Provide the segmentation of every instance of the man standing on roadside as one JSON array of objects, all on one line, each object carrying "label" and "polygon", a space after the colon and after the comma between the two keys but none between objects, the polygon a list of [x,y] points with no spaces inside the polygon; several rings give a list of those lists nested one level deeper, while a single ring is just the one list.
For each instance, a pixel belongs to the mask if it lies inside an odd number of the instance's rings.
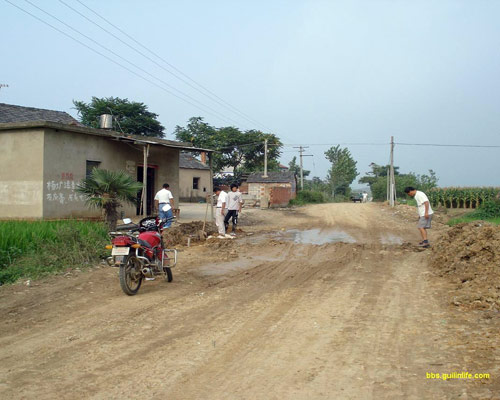
[{"label": "man standing on roadside", "polygon": [[224,220],[225,230],[227,232],[229,225],[229,221],[232,217],[232,228],[231,235],[234,236],[236,235],[236,230],[238,217],[238,213],[242,211],[241,210],[243,202],[241,193],[238,190],[238,185],[234,183],[230,185],[231,191],[227,194],[228,198],[228,202],[227,207],[228,211],[226,215]]},{"label": "man standing on roadside", "polygon": [[424,192],[419,191],[412,187],[405,187],[405,193],[414,198],[417,204],[417,210],[419,215],[419,219],[417,225],[421,235],[422,240],[419,245],[426,248],[430,247],[427,234],[427,229],[431,229],[431,224],[433,212],[428,198]]},{"label": "man standing on roadside", "polygon": [[214,187],[214,193],[218,196],[215,214],[215,220],[219,235],[218,238],[225,238],[225,229],[224,220],[227,202],[227,193],[218,187]]},{"label": "man standing on roadside", "polygon": [[172,194],[169,189],[169,183],[164,183],[162,189],[156,193],[154,200],[155,202],[155,207],[159,212],[159,218],[162,222],[164,228],[170,228],[172,221],[173,213],[172,209],[174,206],[174,199]]}]

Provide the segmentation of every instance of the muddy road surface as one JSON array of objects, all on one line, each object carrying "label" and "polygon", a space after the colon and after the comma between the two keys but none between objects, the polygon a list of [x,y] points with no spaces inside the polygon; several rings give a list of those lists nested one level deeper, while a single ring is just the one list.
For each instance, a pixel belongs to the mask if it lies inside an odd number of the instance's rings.
[{"label": "muddy road surface", "polygon": [[0,288],[0,398],[9,399],[307,399],[446,399],[498,398],[498,381],[427,379],[428,373],[466,372],[498,374],[498,350],[474,347],[474,340],[468,346],[460,346],[468,328],[446,298],[447,288],[435,280],[427,264],[428,253],[407,244],[418,242],[414,221],[376,204],[329,204],[305,207],[293,212],[267,210],[252,214],[252,224],[235,240],[221,240],[182,249],[172,284],[163,281],[145,282],[137,296],[125,296],[120,289],[116,269],[102,266],[85,272],[75,271],[26,286],[21,284]]}]

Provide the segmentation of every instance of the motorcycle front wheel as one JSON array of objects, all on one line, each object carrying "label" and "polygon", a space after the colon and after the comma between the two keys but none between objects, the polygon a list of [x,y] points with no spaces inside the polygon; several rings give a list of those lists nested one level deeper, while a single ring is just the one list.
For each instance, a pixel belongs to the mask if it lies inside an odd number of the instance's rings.
[{"label": "motorcycle front wheel", "polygon": [[138,291],[142,283],[143,275],[141,271],[141,264],[139,260],[134,256],[129,256],[120,267],[119,274],[120,285],[124,293],[131,296],[137,294]]},{"label": "motorcycle front wheel", "polygon": [[173,278],[172,271],[170,267],[164,267],[165,275],[165,280],[168,282],[172,282]]}]

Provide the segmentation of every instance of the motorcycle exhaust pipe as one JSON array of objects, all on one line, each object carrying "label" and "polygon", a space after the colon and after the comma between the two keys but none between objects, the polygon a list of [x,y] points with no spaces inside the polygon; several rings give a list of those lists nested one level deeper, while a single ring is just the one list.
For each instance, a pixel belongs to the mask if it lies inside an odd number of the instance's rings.
[{"label": "motorcycle exhaust pipe", "polygon": [[152,272],[150,268],[144,268],[143,267],[142,272],[146,277],[152,277]]}]

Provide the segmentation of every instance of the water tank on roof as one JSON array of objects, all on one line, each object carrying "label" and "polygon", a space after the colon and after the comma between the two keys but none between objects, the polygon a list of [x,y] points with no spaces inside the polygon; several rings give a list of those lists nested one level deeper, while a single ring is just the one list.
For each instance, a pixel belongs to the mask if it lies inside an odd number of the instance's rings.
[{"label": "water tank on roof", "polygon": [[100,115],[100,121],[99,125],[100,129],[112,129],[112,115],[108,114],[104,114]]}]

